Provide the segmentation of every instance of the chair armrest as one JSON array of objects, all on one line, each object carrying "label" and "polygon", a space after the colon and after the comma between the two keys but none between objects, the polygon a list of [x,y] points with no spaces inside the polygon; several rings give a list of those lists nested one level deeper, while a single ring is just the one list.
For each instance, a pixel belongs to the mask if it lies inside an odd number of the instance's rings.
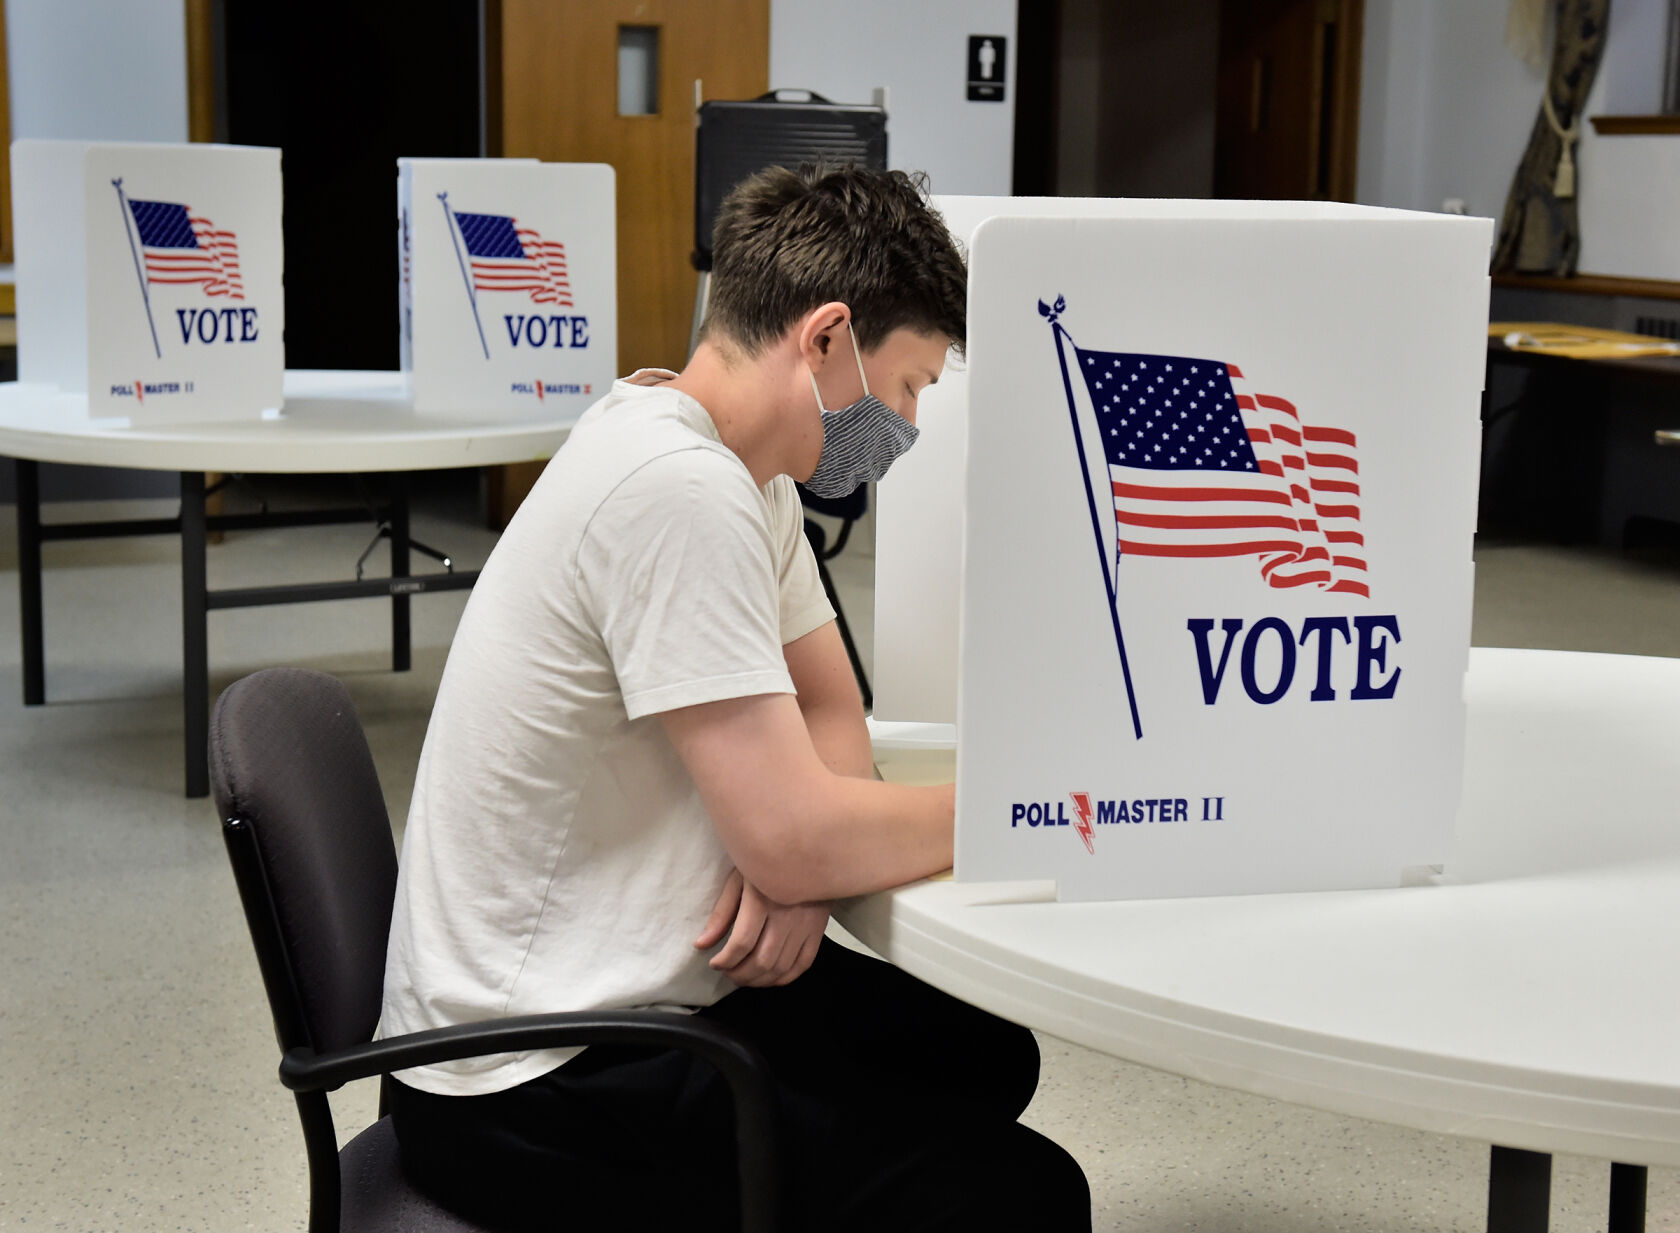
[{"label": "chair armrest", "polygon": [[769,1084],[767,1067],[752,1045],[732,1029],[704,1018],[675,1012],[634,1010],[614,1012],[565,1012],[491,1020],[427,1030],[352,1046],[323,1055],[301,1046],[285,1052],[278,1070],[282,1084],[293,1091],[334,1090],[347,1082],[417,1066],[491,1054],[597,1044],[617,1044],[681,1049],[698,1054],[711,1062],[734,1084],[737,1075],[750,1076],[748,1082]]},{"label": "chair armrest", "polygon": [[322,1056],[303,1046],[286,1051],[280,1065],[280,1079],[287,1088],[297,1092],[335,1089],[346,1082],[421,1065],[497,1053],[598,1044],[635,1045],[686,1050],[712,1063],[726,1080],[733,1097],[743,1233],[767,1233],[776,1228],[779,1199],[775,1087],[767,1065],[755,1047],[736,1030],[702,1017],[671,1012],[633,1010],[614,1012],[562,1012],[450,1026],[352,1046]]}]

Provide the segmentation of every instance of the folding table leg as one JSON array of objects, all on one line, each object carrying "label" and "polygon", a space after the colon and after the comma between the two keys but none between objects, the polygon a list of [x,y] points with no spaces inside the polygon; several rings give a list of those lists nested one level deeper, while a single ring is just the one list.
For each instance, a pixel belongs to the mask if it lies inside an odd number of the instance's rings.
[{"label": "folding table leg", "polygon": [[17,458],[15,465],[20,605],[24,704],[41,705],[45,702],[41,535],[38,462]]},{"label": "folding table leg", "polygon": [[873,710],[873,692],[838,596],[837,590],[824,560],[818,555],[817,560],[820,581],[831,606],[835,611],[838,630],[860,691],[861,700],[865,710]]},{"label": "folding table leg", "polygon": [[209,700],[207,628],[208,599],[206,545],[205,475],[202,471],[181,472],[181,509],[180,520],[182,563],[183,680],[185,794],[189,799],[208,796],[208,724]]},{"label": "folding table leg", "polygon": [[1506,1147],[1495,1144],[1491,1151],[1487,1233],[1545,1233],[1548,1228],[1552,1162],[1550,1154]]},{"label": "folding table leg", "polygon": [[1644,1233],[1646,1217],[1647,1166],[1612,1163],[1609,1199],[1608,1233]]},{"label": "folding table leg", "polygon": [[[397,472],[389,475],[389,488],[391,505],[390,524],[391,574],[394,579],[408,577],[411,567],[410,550],[409,483],[407,473]],[[411,669],[411,598],[409,593],[392,590],[392,623],[393,671],[399,672]]]}]

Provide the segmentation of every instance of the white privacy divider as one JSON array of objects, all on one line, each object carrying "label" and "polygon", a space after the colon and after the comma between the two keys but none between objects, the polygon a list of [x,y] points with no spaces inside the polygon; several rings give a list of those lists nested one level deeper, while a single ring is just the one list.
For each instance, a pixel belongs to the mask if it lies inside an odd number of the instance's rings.
[{"label": "white privacy divider", "polygon": [[282,404],[283,322],[280,150],[218,145],[19,140],[12,148],[18,291],[20,382],[56,389],[66,417],[143,424],[254,418]]},{"label": "white privacy divider", "polygon": [[[1490,231],[1487,222],[1320,203],[1104,201],[1082,216],[1079,202],[945,201],[957,231],[978,212],[1064,216],[997,218],[973,228],[968,364],[923,404],[924,438],[881,487],[878,534],[877,713],[889,720],[942,720],[956,679],[953,578],[961,603],[957,871],[960,879],[1055,877],[1063,900],[1397,885],[1405,868],[1444,861],[1459,787]],[[893,664],[919,659],[916,687],[897,690]]]},{"label": "white privacy divider", "polygon": [[527,159],[398,159],[398,231],[401,262],[399,297],[403,368],[410,372],[416,413],[459,415],[465,407],[491,419],[524,414],[534,419],[579,414],[602,395],[618,373],[614,170],[606,164],[546,164]]}]

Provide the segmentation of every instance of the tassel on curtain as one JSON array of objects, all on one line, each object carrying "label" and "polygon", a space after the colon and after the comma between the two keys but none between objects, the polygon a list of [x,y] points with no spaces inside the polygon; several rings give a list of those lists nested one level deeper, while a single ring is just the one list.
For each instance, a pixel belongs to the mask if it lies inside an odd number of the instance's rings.
[{"label": "tassel on curtain", "polygon": [[1580,113],[1595,77],[1604,47],[1610,0],[1559,0],[1552,56],[1541,107],[1506,201],[1492,267],[1495,273],[1521,272],[1569,276],[1575,274],[1579,250],[1579,224],[1576,198],[1577,174],[1574,152],[1580,129]]}]

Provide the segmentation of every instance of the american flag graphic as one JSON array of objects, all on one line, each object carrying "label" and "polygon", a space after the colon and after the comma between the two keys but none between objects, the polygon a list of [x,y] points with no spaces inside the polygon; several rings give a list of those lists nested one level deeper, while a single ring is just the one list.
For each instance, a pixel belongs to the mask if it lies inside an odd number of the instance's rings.
[{"label": "american flag graphic", "polygon": [[130,199],[126,201],[136,224],[147,283],[158,285],[201,285],[205,295],[244,299],[236,233],[218,228],[208,219],[195,215],[186,204]]},{"label": "american flag graphic", "polygon": [[1117,560],[1127,555],[1177,558],[1256,557],[1260,575],[1274,588],[1298,587],[1368,596],[1356,438],[1350,431],[1308,425],[1288,399],[1249,390],[1238,366],[1218,361],[1161,355],[1090,351],[1073,348],[1092,400],[1113,492]]},{"label": "american flag graphic", "polygon": [[470,260],[474,290],[484,291],[527,292],[534,303],[569,307],[573,305],[563,243],[546,240],[535,230],[521,226],[510,216],[452,211]]}]

